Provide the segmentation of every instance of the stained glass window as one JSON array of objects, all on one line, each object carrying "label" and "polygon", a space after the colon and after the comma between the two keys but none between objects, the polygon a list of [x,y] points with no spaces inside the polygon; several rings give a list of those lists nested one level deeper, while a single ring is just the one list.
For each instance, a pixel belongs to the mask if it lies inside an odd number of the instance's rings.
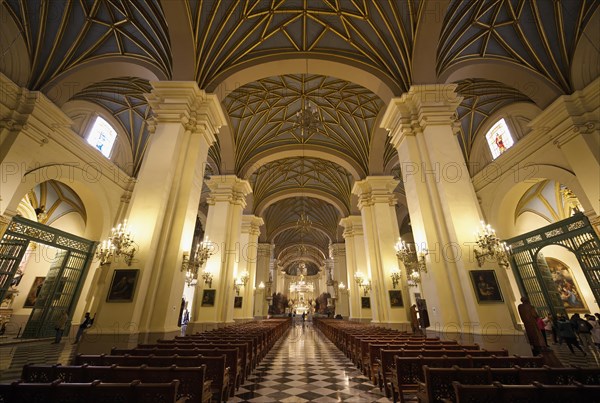
[{"label": "stained glass window", "polygon": [[109,158],[117,133],[109,123],[101,117],[98,116],[93,126],[87,139],[88,143],[101,152],[105,157]]},{"label": "stained glass window", "polygon": [[492,154],[494,160],[495,159],[511,147],[513,146],[514,142],[507,125],[504,119],[500,119],[488,132],[486,135],[486,138]]}]

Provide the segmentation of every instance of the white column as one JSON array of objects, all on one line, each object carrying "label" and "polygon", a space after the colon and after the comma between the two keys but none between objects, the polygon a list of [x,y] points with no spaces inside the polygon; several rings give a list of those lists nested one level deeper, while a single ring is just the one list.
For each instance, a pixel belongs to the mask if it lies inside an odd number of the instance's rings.
[{"label": "white column", "polygon": [[[151,94],[146,95],[154,114],[151,130],[151,135],[129,205],[128,220],[134,239],[136,248],[135,259],[131,268],[140,270],[132,302],[115,304],[100,301],[94,328],[106,335],[111,330],[132,334],[138,331],[145,333],[150,337],[164,337],[165,333],[178,331],[177,324],[185,275],[181,270],[183,252],[190,249],[194,231],[197,208],[199,203],[208,148],[215,142],[215,134],[220,126],[225,125],[225,118],[216,96],[200,90],[195,82],[154,82]],[[126,268],[125,262],[115,261],[110,270]]]},{"label": "white column", "polygon": [[[267,297],[272,294],[272,285],[269,286],[270,265],[272,245],[267,243],[259,243],[257,250],[256,278],[255,283],[256,291],[254,303],[254,317],[258,319],[265,318],[268,313],[268,302]],[[262,282],[265,286],[262,290],[259,286]]]},{"label": "white column", "polygon": [[234,282],[241,256],[240,240],[243,210],[246,205],[246,196],[252,191],[248,181],[240,179],[233,175],[226,175],[222,176],[212,176],[207,184],[211,191],[208,201],[209,207],[205,234],[213,244],[215,253],[208,260],[204,268],[213,274],[213,287],[216,291],[214,306],[197,306],[198,314],[193,316],[201,323],[209,323],[225,324],[233,322],[233,306],[235,293]]},{"label": "white column", "polygon": [[404,309],[391,309],[388,289],[391,289],[391,271],[398,268],[398,264],[394,245],[399,236],[395,205],[397,201],[393,192],[399,182],[390,176],[370,176],[364,180],[356,182],[353,188],[353,193],[359,197],[358,205],[361,212],[367,261],[370,272],[370,278],[372,282],[371,299],[371,306],[374,323],[397,324],[408,324],[408,308],[409,296],[404,287],[402,289]]},{"label": "white column", "polygon": [[241,249],[241,258],[238,268],[238,276],[245,271],[248,273],[249,277],[248,283],[241,289],[242,305],[242,309],[234,309],[234,319],[252,320],[254,316],[253,312],[256,287],[257,269],[258,239],[260,232],[259,228],[264,224],[262,218],[251,215],[244,215],[242,218],[242,223],[240,243]]},{"label": "white column", "polygon": [[363,233],[362,220],[361,216],[349,216],[341,219],[340,223],[344,228],[343,236],[345,240],[346,250],[347,284],[347,288],[349,296],[350,320],[372,320],[371,309],[363,309],[361,306],[361,299],[363,292],[358,286],[354,279],[354,275],[359,271],[365,274],[368,272],[365,246]]},{"label": "white column", "polygon": [[[350,313],[349,308],[349,304],[347,288],[349,286],[346,262],[346,251],[345,244],[341,243],[335,243],[330,246],[330,253],[333,258],[333,278],[336,285],[336,314],[340,314],[344,318],[348,318]],[[340,288],[340,283],[344,283],[344,288]]]},{"label": "white column", "polygon": [[[509,311],[508,301],[496,304],[478,304],[468,270],[478,269],[473,253],[474,233],[480,226],[481,212],[459,144],[455,136],[454,124],[455,112],[462,99],[455,93],[456,85],[416,85],[401,97],[392,100],[382,120],[382,126],[390,132],[391,142],[398,150],[414,239],[417,244],[426,244],[429,251],[427,258],[428,274],[421,275],[423,295],[427,303],[432,330],[449,333],[484,333],[492,322],[495,329],[510,335],[513,326]],[[496,267],[496,272],[506,296],[509,287],[506,273]]]}]

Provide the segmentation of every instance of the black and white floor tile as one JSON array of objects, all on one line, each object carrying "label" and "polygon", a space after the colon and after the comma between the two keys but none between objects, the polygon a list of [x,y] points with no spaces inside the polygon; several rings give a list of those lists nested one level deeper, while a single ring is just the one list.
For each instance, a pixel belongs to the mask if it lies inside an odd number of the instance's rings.
[{"label": "black and white floor tile", "polygon": [[247,402],[326,402],[390,402],[378,388],[356,368],[349,359],[328,340],[307,323],[293,326],[289,333],[277,343],[244,384],[240,387],[235,396],[230,402],[236,403]]}]

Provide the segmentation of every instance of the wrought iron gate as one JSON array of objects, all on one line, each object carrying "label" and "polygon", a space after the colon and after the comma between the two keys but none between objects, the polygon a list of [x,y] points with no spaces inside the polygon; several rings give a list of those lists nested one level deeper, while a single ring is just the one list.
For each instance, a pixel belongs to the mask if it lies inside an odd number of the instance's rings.
[{"label": "wrought iron gate", "polygon": [[35,303],[28,322],[23,333],[23,338],[49,337],[54,334],[54,323],[58,318],[62,311],[66,311],[70,318],[73,312],[82,288],[83,282],[92,260],[96,243],[21,217],[14,217],[0,242],[0,299],[4,295],[16,273],[18,266],[30,242],[36,242],[60,249],[56,255]]},{"label": "wrought iron gate", "polygon": [[512,265],[522,294],[527,296],[540,315],[551,313],[555,315],[560,314],[566,314],[559,292],[552,278],[546,263],[539,256],[540,250],[549,245],[557,245],[562,246],[574,253],[588,282],[596,301],[600,303],[600,241],[588,219],[583,213],[579,213],[569,218],[531,232],[510,239],[505,241],[512,251]]}]

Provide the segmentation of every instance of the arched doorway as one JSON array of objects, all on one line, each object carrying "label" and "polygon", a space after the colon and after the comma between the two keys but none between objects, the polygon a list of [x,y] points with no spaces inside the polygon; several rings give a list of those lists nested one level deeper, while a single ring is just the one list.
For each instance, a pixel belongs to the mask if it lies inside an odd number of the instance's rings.
[{"label": "arched doorway", "polygon": [[29,319],[22,334],[22,338],[48,337],[54,335],[54,324],[63,310],[71,317],[80,294],[82,286],[93,257],[96,243],[22,217],[16,216],[9,224],[0,242],[0,300],[3,300],[10,289],[22,259],[30,243],[34,242],[52,247],[58,250],[51,263],[50,268],[43,282],[39,286]]},{"label": "arched doorway", "polygon": [[567,314],[561,292],[556,282],[556,272],[554,278],[551,268],[541,252],[546,246],[557,245],[567,249],[574,254],[589,285],[593,297],[596,301],[600,301],[600,241],[588,219],[583,213],[577,213],[571,217],[553,224],[510,239],[506,241],[512,252],[511,262],[521,294],[527,296],[538,311],[539,315],[554,314]]}]

